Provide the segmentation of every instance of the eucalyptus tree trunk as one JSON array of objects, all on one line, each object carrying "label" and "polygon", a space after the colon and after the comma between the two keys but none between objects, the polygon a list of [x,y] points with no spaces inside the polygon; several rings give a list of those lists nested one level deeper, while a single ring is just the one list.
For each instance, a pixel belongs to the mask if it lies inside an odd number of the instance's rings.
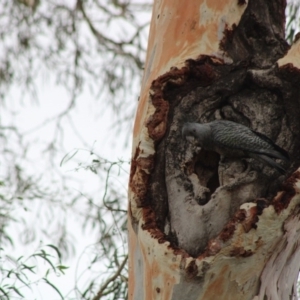
[{"label": "eucalyptus tree trunk", "polygon": [[[133,135],[133,148],[129,189],[129,300],[175,299],[236,300],[259,299],[297,299],[296,285],[300,262],[300,173],[297,169],[300,162],[300,40],[289,46],[284,38],[285,0],[248,1],[240,0],[155,0],[154,4],[146,63],[140,98]],[[290,153],[291,163],[287,166],[287,175],[281,175],[275,170],[252,159],[231,158],[221,162],[218,154],[198,148],[187,142],[181,137],[181,128],[185,122],[205,123],[217,119],[224,119],[243,124],[258,132],[264,134]]]}]

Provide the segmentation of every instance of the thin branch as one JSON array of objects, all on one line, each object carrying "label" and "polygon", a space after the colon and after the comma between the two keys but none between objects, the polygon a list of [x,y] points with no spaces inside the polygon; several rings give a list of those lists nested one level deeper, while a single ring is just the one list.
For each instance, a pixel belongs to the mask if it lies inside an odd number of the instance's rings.
[{"label": "thin branch", "polygon": [[93,299],[93,300],[97,300],[101,299],[101,298],[104,294],[105,289],[107,288],[110,283],[114,281],[117,277],[121,275],[121,271],[122,271],[126,264],[128,259],[128,255],[127,255],[122,263],[116,272],[112,277],[108,278],[106,282],[102,285],[101,289],[99,290],[97,294]]},{"label": "thin branch", "polygon": [[[121,42],[117,42],[110,39],[102,34],[96,29],[91,20],[88,16],[84,8],[82,0],[77,0],[77,3],[76,8],[81,11],[82,14],[84,19],[87,23],[90,29],[93,34],[97,39],[100,44],[110,44],[112,45],[116,48],[118,48],[117,54],[122,55],[122,56],[131,58],[135,63],[139,69],[143,69],[143,62],[137,57],[133,55],[129,52],[124,51],[123,49],[123,45],[126,44],[131,44],[129,43]],[[115,51],[112,49],[108,49],[110,50]],[[140,29],[139,27],[138,31],[138,33]]]}]

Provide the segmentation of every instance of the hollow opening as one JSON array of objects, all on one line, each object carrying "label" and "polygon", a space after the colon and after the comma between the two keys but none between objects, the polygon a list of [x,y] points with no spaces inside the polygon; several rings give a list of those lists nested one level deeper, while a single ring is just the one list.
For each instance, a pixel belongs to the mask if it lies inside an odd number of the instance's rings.
[{"label": "hollow opening", "polygon": [[205,150],[201,150],[197,156],[195,160],[194,167],[194,172],[198,177],[201,185],[206,187],[210,190],[206,194],[206,198],[199,203],[200,205],[204,205],[210,200],[211,196],[220,185],[218,173],[218,168],[220,157],[217,153]]}]

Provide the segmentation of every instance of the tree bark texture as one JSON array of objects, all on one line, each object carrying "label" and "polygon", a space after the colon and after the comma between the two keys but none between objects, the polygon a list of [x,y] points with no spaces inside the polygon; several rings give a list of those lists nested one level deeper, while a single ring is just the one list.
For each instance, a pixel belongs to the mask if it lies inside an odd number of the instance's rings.
[{"label": "tree bark texture", "polygon": [[[129,299],[139,300],[144,299],[256,299],[296,299],[296,284],[300,263],[300,222],[299,207],[300,173],[298,169],[300,160],[300,40],[289,46],[284,38],[285,4],[283,0],[250,1],[236,0],[162,0],[154,2],[146,64],[133,136],[133,148],[129,192]],[[224,119],[243,124],[269,137],[290,154],[291,163],[285,166],[288,174],[282,176],[275,170],[252,159],[227,159],[221,164],[219,154],[201,149],[182,139],[181,128],[185,122],[206,123],[218,119]]]}]

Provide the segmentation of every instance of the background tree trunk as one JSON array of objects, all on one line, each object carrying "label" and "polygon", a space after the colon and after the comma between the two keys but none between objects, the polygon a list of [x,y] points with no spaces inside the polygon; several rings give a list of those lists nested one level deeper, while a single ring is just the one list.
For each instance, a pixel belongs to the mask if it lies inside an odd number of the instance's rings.
[{"label": "background tree trunk", "polygon": [[[154,3],[145,71],[134,130],[133,153],[129,191],[129,299],[276,299],[296,299],[296,284],[300,261],[299,241],[299,202],[300,174],[297,170],[300,159],[300,91],[298,87],[300,78],[300,42],[296,42],[290,49],[284,38],[285,0],[265,1],[203,1],[161,0]],[[181,135],[181,127],[186,121],[204,123],[217,119],[224,119],[238,122],[266,135],[290,153],[291,162],[286,176],[280,176],[277,171],[251,159],[227,159],[221,165],[217,153],[202,150],[185,141]]]}]

